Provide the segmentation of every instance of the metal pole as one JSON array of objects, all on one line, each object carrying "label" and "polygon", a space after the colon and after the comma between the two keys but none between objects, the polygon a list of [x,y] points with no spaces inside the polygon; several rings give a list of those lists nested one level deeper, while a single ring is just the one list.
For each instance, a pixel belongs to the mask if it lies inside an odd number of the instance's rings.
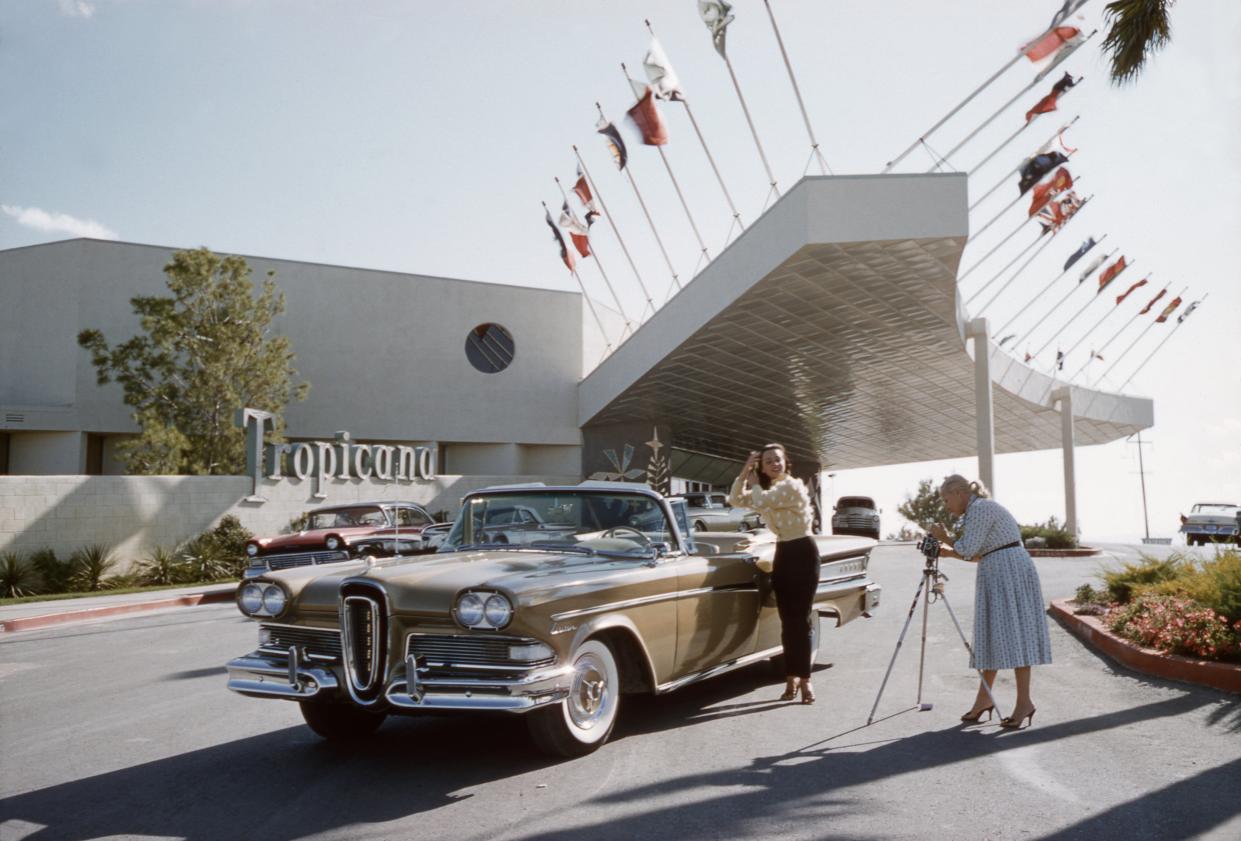
[{"label": "metal pole", "polygon": [[574,144],[572,148],[580,166],[591,188],[592,194],[598,198],[604,215],[613,231],[632,270],[652,313],[656,312],[657,309],[625,244],[607,207],[606,203],[589,172],[577,148]]},{"label": "metal pole", "polygon": [[[599,270],[607,287],[613,298],[618,310],[625,322],[627,330],[631,331],[634,329],[632,321],[627,315],[622,305],[618,295],[598,257],[596,244],[590,241],[590,250],[591,254],[595,259],[595,264]],[[567,195],[558,177],[553,176],[555,181],[562,194],[562,197],[567,204]]]},{"label": "metal pole", "polygon": [[[1002,209],[996,214],[980,229],[969,236],[967,243],[973,240],[984,232],[1007,211],[1024,199],[1024,195],[1020,195]],[[1084,180],[1084,177],[1079,177],[1074,182],[1072,186],[1066,189],[1073,189],[1080,181]],[[1027,214],[1027,221],[1037,214]],[[1050,197],[1048,203],[1054,199],[1058,193]]]},{"label": "metal pole", "polygon": [[967,305],[983,293],[1010,268],[1029,251],[1036,246],[1040,246],[1029,259],[1033,259],[1046,245],[1050,244],[1051,239],[1041,237],[1028,244],[1020,251],[1003,267],[966,300]]},{"label": "metal pole", "polygon": [[[1166,343],[1184,322],[1180,320],[1169,333],[1130,375],[1121,385],[1117,390],[1118,392],[1125,387],[1142,369]],[[1209,296],[1208,292],[1199,301],[1200,306]]]},{"label": "metal pole", "polygon": [[[1114,305],[1107,308],[1103,316],[1074,343],[1064,354],[1065,360],[1074,351],[1096,330],[1110,317],[1117,311],[1117,307]],[[1076,373],[1070,379],[1076,378]],[[1101,293],[1095,293],[1097,297]],[[1117,277],[1121,276],[1118,273]]]},{"label": "metal pole", "polygon": [[[1043,249],[1050,245],[1054,238],[1054,235],[1043,242],[1043,243],[1026,261],[979,310],[975,315],[980,315],[997,300],[1034,260]],[[974,294],[980,294],[985,287]]]},{"label": "metal pole", "polygon": [[[1025,309],[1027,309],[1034,303],[1053,286],[1066,274],[1068,273],[1068,269],[1064,269],[1061,273],[1054,278],[1051,282],[1038,293],[1035,296],[1032,300],[1016,314],[1012,317],[1000,328],[996,331],[998,335],[1003,335],[1005,330],[1024,313]],[[1095,243],[1096,246],[1106,239],[1107,233]],[[1039,325],[1046,317],[1045,315],[1044,318],[1040,320]],[[1028,334],[1031,331],[1027,331]]]},{"label": "metal pole", "polygon": [[[976,207],[1004,184],[1012,175],[1020,173],[1021,165],[1020,164],[1008,172],[991,188],[982,196],[969,206],[969,211],[973,211]],[[1040,151],[1050,145],[1053,140],[1069,128],[1078,120],[1080,116],[1075,116],[1070,122],[1064,125],[1046,141],[1038,147]],[[1006,145],[1007,141],[973,167],[971,171],[977,171],[983,166]],[[1070,159],[1077,150],[1073,150],[1065,156]],[[1035,156],[1030,154],[1026,159]],[[1035,155],[1041,152],[1036,150]]]},{"label": "metal pole", "polygon": [[1148,543],[1150,539],[1146,489],[1144,475],[1144,462],[1142,448],[1143,444],[1141,439],[1139,430],[1137,433],[1137,442],[1139,461],[1139,468],[1144,516],[1145,539]]},{"label": "metal pole", "polygon": [[[1116,360],[1099,378],[1100,381],[1106,377],[1108,373],[1115,369],[1116,365],[1118,365],[1120,361],[1129,351],[1133,349],[1142,338],[1157,322],[1153,316],[1150,323],[1143,329],[1129,346],[1118,356]],[[1183,296],[1189,287],[1185,286],[1177,297]],[[1131,375],[1129,379],[1136,375],[1137,371],[1135,370],[1134,374]],[[1125,384],[1127,384],[1129,380],[1126,380]],[[1170,338],[1171,332],[1168,337],[1164,338]],[[1146,364],[1144,360],[1143,365]],[[1149,358],[1145,361],[1149,361]],[[1141,366],[1139,366],[1139,371]],[[1121,387],[1123,388],[1123,383]]]},{"label": "metal pole", "polygon": [[[1112,335],[1095,353],[1102,360],[1102,352],[1130,326],[1140,315],[1140,310],[1138,310],[1123,324],[1121,328]],[[1093,359],[1089,358],[1073,375],[1070,379],[1076,379],[1086,368]]]},{"label": "metal pole", "polygon": [[1065,529],[1076,538],[1077,534],[1075,483],[1075,436],[1072,406],[1072,386],[1065,386],[1052,393],[1053,399],[1059,401],[1060,405],[1065,492]]},{"label": "metal pole", "polygon": [[755,143],[770,184],[770,191],[774,191],[777,197],[781,195],[774,175],[769,164],[759,138],[730,60],[725,53],[723,57],[746,120]]},{"label": "metal pole", "polygon": [[812,152],[818,159],[822,174],[826,175],[831,172],[821,152],[813,131],[795,76],[769,1],[763,0],[787,71],[809,136]]},{"label": "metal pole", "polygon": [[[1098,296],[1093,297],[1054,333],[1034,354],[1036,356],[1044,350],[1060,335],[1082,314],[1090,307],[1094,300],[1097,300]],[[1136,260],[1127,264],[1115,277],[1122,275],[1128,268],[1132,266]]]}]

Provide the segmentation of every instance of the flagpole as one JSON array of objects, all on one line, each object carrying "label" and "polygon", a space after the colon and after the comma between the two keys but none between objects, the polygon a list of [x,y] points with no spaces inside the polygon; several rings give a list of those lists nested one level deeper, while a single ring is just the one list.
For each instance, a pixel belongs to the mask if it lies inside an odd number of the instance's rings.
[{"label": "flagpole", "polygon": [[[1126,386],[1145,366],[1172,336],[1184,322],[1184,320],[1180,320],[1169,333],[1139,365],[1117,389],[1118,392]],[[1210,296],[1208,291],[1198,302],[1199,306]]]},{"label": "flagpole", "polygon": [[[665,260],[675,285],[678,290],[682,288],[679,278],[651,216],[632,174],[631,160],[628,160],[623,170],[634,192],[658,246]],[[596,106],[599,112],[601,120],[607,122],[606,118],[603,113],[600,104],[596,101]]]},{"label": "flagpole", "polygon": [[[1055,234],[1051,234],[1032,254],[1009,278],[1000,288],[972,317],[979,317],[1001,296],[1044,249],[1054,241]],[[983,286],[966,301],[967,306],[971,301],[985,290],[987,286]],[[991,281],[986,285],[990,285]]]},{"label": "flagpole", "polygon": [[[736,207],[696,120],[688,102],[683,93],[678,97],[673,97],[674,101],[679,101],[684,107],[688,117],[732,213],[733,221],[726,236],[725,245],[730,240],[734,225],[740,229],[744,229],[740,214]],[[648,18],[643,20],[652,38],[656,36]]]},{"label": "flagpole", "polygon": [[[1139,309],[1123,324],[1121,328],[1117,331],[1096,351],[1092,351],[1094,355],[1102,360],[1102,352],[1108,348],[1136,319],[1140,317],[1141,313]],[[1095,356],[1092,356],[1074,373],[1071,379],[1076,379],[1088,366]],[[1147,279],[1152,276],[1148,274]]]},{"label": "flagpole", "polygon": [[735,91],[737,95],[746,121],[751,133],[767,176],[769,181],[768,198],[773,191],[778,199],[781,195],[776,179],[769,164],[749,111],[731,62],[725,51],[720,54],[724,60]]},{"label": "flagpole", "polygon": [[[998,330],[996,334],[1001,334],[1009,326],[1044,294],[1062,277],[1070,270],[1066,268],[1033,299]],[[1081,286],[1082,281],[1070,288],[1069,292],[1046,313],[1030,328],[1025,331],[1021,338],[1026,338],[1031,334],[1061,305]],[[1114,250],[1105,256],[1104,261],[1117,252]],[[1106,233],[1100,240],[1096,241],[1097,246],[1107,237]]]},{"label": "flagpole", "polygon": [[593,195],[598,198],[604,215],[613,231],[632,270],[653,315],[657,309],[634,261],[628,250],[599,190],[583,160],[575,144],[572,148],[579,165],[589,184]]},{"label": "flagpole", "polygon": [[[1097,293],[1091,298],[1067,321],[1033,354],[1036,356],[1044,350],[1073,323],[1081,315],[1099,298]],[[1122,275],[1126,270],[1132,266],[1135,261],[1131,262],[1127,262],[1125,266],[1113,277],[1113,281]]]},{"label": "flagpole", "polygon": [[[628,316],[597,254],[597,249],[594,243],[588,240],[590,253],[595,259],[595,264],[599,270],[608,289],[611,294],[619,312],[624,320],[628,331],[632,333],[634,329],[633,322]],[[567,195],[558,177],[553,176],[566,204],[568,203]]]},{"label": "flagpole", "polygon": [[[997,221],[1009,210],[1024,199],[1025,194],[1021,194],[998,212],[986,223],[978,230],[969,236],[967,243],[978,237]],[[1084,175],[1076,179],[1074,183],[1060,192],[1063,192],[1076,186],[1078,182],[1084,179]],[[1028,214],[1027,219],[1033,218],[1035,214]],[[1049,197],[1049,202],[1054,198],[1058,193]]]},{"label": "flagpole", "polygon": [[[1097,33],[1097,29],[1079,43],[1063,49],[1050,66],[1043,71],[1009,100],[992,114],[980,125],[942,157],[947,160],[988,126],[1004,112],[1046,77],[1049,73],[1066,60],[1079,48],[1092,38]],[[1028,128],[1033,123],[1033,118],[1025,123],[1013,136]],[[1086,77],[1082,76],[1077,78],[1073,85],[1078,84]],[[1012,138],[1010,137],[1003,145],[1007,144]],[[1062,94],[1067,95],[1072,88]],[[933,166],[928,172],[935,171]]]},{"label": "flagpole", "polygon": [[[958,277],[958,283],[962,282],[967,277],[983,263],[1017,234],[1025,224],[1035,217],[1030,216],[1021,222],[1011,233],[998,243],[985,255],[974,264],[966,271]],[[1093,197],[1093,195],[1083,200],[1080,206],[1075,210],[1073,215],[1076,216],[1078,212],[1086,206]],[[1040,233],[1040,237],[1045,234]]]},{"label": "flagpole", "polygon": [[[570,272],[579,286],[579,288],[597,324],[608,351],[612,352],[612,346],[606,330],[594,306],[593,301],[575,268],[569,267]],[[541,202],[547,217],[550,218],[550,213],[545,202]],[[571,247],[567,244],[564,244],[563,248]]]},{"label": "flagpole", "polygon": [[[1065,352],[1065,358],[1079,347],[1096,330],[1110,317],[1118,310],[1117,304],[1107,308],[1103,316],[1093,326],[1083,333],[1081,337]],[[1080,371],[1080,370],[1068,379],[1074,379]],[[1097,296],[1102,293],[1096,293]]]},{"label": "flagpole", "polygon": [[[1118,356],[1111,366],[1100,375],[1099,379],[1101,380],[1107,376],[1120,363],[1121,359],[1135,347],[1149,330],[1157,324],[1156,315],[1151,320],[1128,347],[1123,351]],[[1189,286],[1185,286],[1177,297],[1183,297]],[[1130,379],[1136,374],[1136,370],[1133,376],[1132,374]]]},{"label": "flagpole", "polygon": [[[709,253],[696,224],[677,180],[661,145],[655,145],[663,164],[685,213],[699,246],[704,264],[710,261]],[[631,91],[633,88],[633,81],[628,73],[626,65],[622,62],[621,67]]]},{"label": "flagpole", "polygon": [[[969,206],[968,210],[971,212],[997,190],[1004,185],[1012,175],[1019,174],[1025,161],[1039,154],[1037,149],[1034,154],[1026,157],[1023,162],[1002,176],[995,185]],[[1078,120],[1080,116],[1075,116],[1072,121],[1064,125],[1037,148],[1040,150],[1050,145],[1053,140],[1069,128]],[[990,155],[974,167],[972,171],[977,171],[983,166],[1003,148],[1003,144]],[[1071,158],[1077,150],[1067,153],[1066,158]]]},{"label": "flagpole", "polygon": [[821,170],[821,174],[828,175],[831,171],[821,152],[813,131],[799,87],[797,82],[769,1],[763,0],[786,68],[788,73],[811,144],[812,154],[817,157]]}]

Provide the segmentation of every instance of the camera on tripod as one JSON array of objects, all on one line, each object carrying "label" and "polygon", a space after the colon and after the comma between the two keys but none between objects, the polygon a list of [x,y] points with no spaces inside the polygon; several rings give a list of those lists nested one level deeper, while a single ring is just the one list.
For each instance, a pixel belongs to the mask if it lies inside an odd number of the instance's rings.
[{"label": "camera on tripod", "polygon": [[918,543],[916,547],[919,552],[923,554],[928,561],[933,561],[938,559],[940,554],[942,544],[939,540],[929,534],[925,534]]}]

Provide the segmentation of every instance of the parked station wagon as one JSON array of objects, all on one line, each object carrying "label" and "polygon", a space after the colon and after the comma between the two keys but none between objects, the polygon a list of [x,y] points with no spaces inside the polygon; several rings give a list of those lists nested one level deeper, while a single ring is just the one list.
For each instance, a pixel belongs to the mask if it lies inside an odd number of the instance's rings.
[{"label": "parked station wagon", "polygon": [[[775,547],[771,534],[693,534],[683,500],[668,500],[643,485],[589,482],[576,486],[523,485],[485,489],[470,494],[438,554],[352,561],[329,568],[305,567],[269,572],[238,587],[238,608],[258,624],[258,649],[228,663],[228,688],[248,696],[298,701],[307,725],[328,739],[353,738],[372,733],[387,716],[456,711],[505,711],[524,716],[536,746],[555,756],[588,754],[608,739],[626,693],[663,693],[780,654],[780,625],[767,573]],[[879,591],[866,572],[873,540],[822,536],[817,538],[824,564],[814,608],[842,625],[878,606]],[[512,510],[536,512],[538,524],[524,523],[521,542],[493,543],[492,513]]]}]

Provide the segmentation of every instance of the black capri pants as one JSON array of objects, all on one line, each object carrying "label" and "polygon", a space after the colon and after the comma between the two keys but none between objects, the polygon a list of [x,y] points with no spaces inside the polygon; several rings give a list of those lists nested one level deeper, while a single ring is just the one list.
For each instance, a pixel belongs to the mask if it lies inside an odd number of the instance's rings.
[{"label": "black capri pants", "polygon": [[785,670],[788,677],[809,678],[811,669],[811,609],[819,581],[821,563],[815,541],[808,536],[794,540],[777,542],[772,577],[772,583],[781,624],[781,637],[785,660]]}]

